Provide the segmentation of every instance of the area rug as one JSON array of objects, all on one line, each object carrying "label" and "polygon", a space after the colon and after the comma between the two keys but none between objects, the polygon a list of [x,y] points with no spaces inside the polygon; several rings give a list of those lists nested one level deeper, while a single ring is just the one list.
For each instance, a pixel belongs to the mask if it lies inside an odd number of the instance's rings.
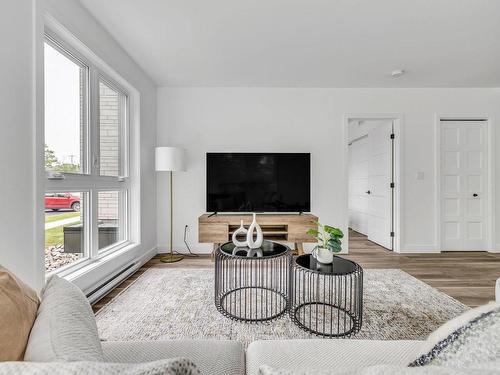
[{"label": "area rug", "polygon": [[[224,339],[237,340],[246,345],[255,340],[312,338],[316,337],[301,330],[286,316],[268,323],[254,324],[233,321],[221,315],[214,305],[213,269],[185,269],[151,268],[145,272],[130,286],[97,313],[97,322],[101,338],[105,340],[140,341],[170,339]],[[446,321],[469,309],[458,301],[402,271],[394,269],[364,270],[364,309],[362,330],[353,338],[362,339],[381,339],[385,340],[422,339]]]}]

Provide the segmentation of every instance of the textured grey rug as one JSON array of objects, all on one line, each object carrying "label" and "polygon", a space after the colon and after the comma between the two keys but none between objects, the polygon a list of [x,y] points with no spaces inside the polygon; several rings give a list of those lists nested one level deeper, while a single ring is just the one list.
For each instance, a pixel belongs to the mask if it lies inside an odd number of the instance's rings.
[{"label": "textured grey rug", "polygon": [[[310,338],[314,337],[298,328],[286,317],[264,324],[251,324],[233,321],[222,316],[215,308],[213,294],[213,269],[183,269],[153,268],[148,270],[114,300],[98,312],[97,321],[101,338],[109,340],[137,341],[188,338],[205,338],[238,340],[246,344],[258,339]],[[367,269],[364,275],[364,312],[362,329],[354,338],[367,339],[423,339],[441,324],[468,309],[465,305],[400,270],[393,269],[377,270]]]}]

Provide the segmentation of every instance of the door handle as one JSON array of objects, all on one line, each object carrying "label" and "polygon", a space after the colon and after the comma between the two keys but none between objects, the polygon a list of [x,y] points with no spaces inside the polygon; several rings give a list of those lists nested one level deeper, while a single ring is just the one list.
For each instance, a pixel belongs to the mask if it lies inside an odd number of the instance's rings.
[{"label": "door handle", "polygon": [[473,193],[473,197],[478,197],[478,194],[477,193]]},{"label": "door handle", "polygon": [[371,194],[371,191],[369,190],[365,192],[367,193],[365,194]]}]

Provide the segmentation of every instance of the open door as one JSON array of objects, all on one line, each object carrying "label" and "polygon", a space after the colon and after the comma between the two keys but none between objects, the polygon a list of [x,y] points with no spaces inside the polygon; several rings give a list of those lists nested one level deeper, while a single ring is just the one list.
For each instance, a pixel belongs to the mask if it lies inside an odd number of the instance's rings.
[{"label": "open door", "polygon": [[368,217],[368,239],[392,251],[394,234],[393,227],[394,176],[393,169],[394,145],[393,124],[392,120],[378,122],[368,133],[370,156],[369,188],[366,192],[368,199],[369,214]]}]

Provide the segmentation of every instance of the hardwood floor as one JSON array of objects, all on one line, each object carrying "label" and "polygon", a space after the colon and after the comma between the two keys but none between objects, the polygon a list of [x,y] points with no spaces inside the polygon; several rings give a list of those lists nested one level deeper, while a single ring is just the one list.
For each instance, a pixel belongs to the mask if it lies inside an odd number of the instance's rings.
[{"label": "hardwood floor", "polygon": [[[484,252],[447,252],[439,254],[400,254],[394,253],[368,240],[367,237],[351,230],[349,242],[350,253],[344,257],[357,262],[365,269],[376,268],[380,269],[389,268],[401,269],[420,280],[440,290],[467,305],[472,307],[484,304],[494,299],[495,280],[500,277],[500,254],[495,254]],[[214,267],[209,255],[193,258],[186,258],[180,262],[171,264],[162,263],[157,255],[100,301],[93,306],[95,312],[108,303],[132,283],[149,268],[193,268]]]},{"label": "hardwood floor", "polygon": [[445,252],[438,254],[400,254],[394,253],[368,240],[367,237],[351,230],[349,244],[350,253],[346,257],[357,262],[364,268],[395,268],[400,269],[471,307],[484,304],[491,300],[494,300],[495,286],[496,279],[500,278],[500,255],[486,252]]}]

